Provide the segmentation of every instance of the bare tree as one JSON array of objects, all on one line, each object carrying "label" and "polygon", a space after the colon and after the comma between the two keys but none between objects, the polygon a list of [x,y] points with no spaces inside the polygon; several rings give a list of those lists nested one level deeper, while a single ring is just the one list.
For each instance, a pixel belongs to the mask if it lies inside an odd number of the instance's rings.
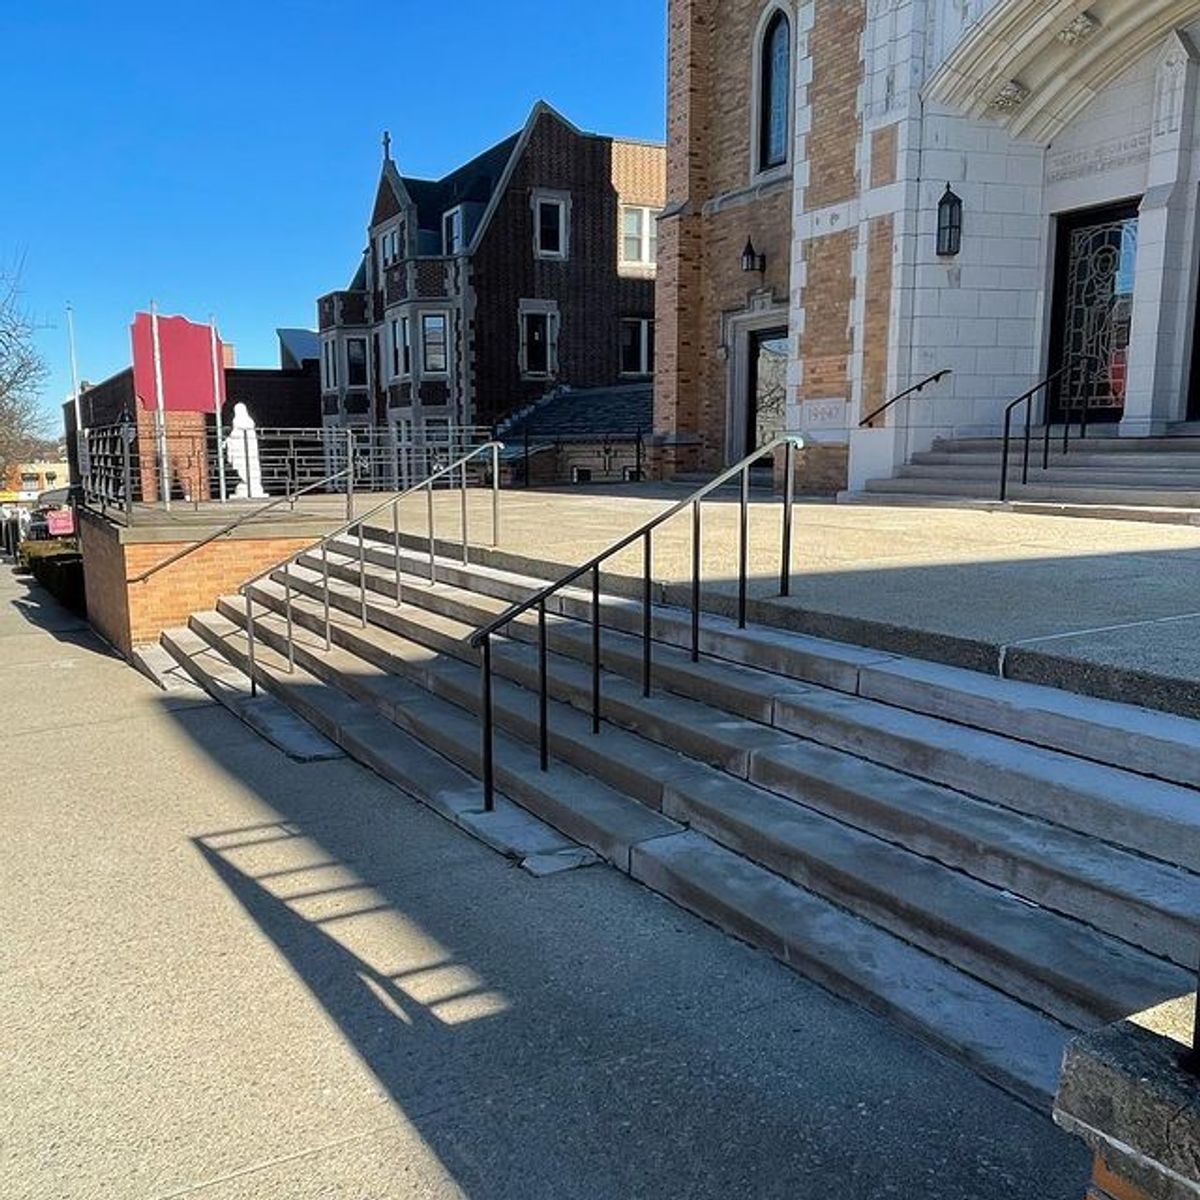
[{"label": "bare tree", "polygon": [[47,375],[47,367],[35,344],[33,321],[23,307],[20,288],[20,265],[9,270],[0,265],[0,481],[7,476],[9,470],[45,440],[47,419],[40,407],[41,390]]}]

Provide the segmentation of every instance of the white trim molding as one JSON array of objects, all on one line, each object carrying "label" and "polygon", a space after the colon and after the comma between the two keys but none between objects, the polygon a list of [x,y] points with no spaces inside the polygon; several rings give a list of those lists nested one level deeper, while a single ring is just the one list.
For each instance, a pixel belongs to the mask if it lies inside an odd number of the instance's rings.
[{"label": "white trim molding", "polygon": [[968,31],[933,76],[925,89],[925,99],[948,105],[974,118],[990,117],[1004,126],[1014,136],[1042,144],[1051,142],[1099,90],[1160,43],[1172,30],[1200,16],[1200,0],[1094,0],[1083,6],[1079,0],[999,0]]}]

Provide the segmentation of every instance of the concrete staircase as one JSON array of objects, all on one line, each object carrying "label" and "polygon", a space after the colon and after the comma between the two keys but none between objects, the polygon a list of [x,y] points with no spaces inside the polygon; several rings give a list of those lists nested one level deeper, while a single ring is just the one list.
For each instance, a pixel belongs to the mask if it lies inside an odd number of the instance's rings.
[{"label": "concrete staircase", "polygon": [[[1010,451],[1008,499],[1017,502],[1200,509],[1200,438],[1187,433],[1153,438],[1119,438],[1094,429],[1084,441],[1073,437],[1067,455],[1061,453],[1061,438],[1053,438],[1048,468],[1042,469],[1042,446],[1038,430],[1031,451],[1028,483],[1021,484],[1022,441],[1015,438]],[[868,497],[998,500],[1003,445],[1000,438],[938,440],[929,451],[918,453],[893,478],[869,480],[864,491]]]},{"label": "concrete staircase", "polygon": [[[566,588],[548,610],[551,769],[539,771],[536,620],[519,618],[494,645],[497,784],[504,804],[518,805],[646,885],[906,1028],[1037,1106],[1049,1105],[1065,1042],[1075,1030],[1107,1023],[1193,989],[1200,936],[1200,722],[776,630],[703,617],[700,663],[690,661],[688,613],[663,606],[653,610],[655,690],[648,699],[641,690],[641,606],[615,595],[602,596],[603,723],[598,736],[590,731],[590,595]],[[325,650],[324,591],[318,555],[302,556],[290,576],[295,663],[289,671],[284,587],[278,574],[253,587],[257,680],[344,750],[404,789],[445,811],[480,807],[480,673],[467,639],[475,629],[545,582],[505,571],[442,560],[436,586],[425,583],[428,559],[368,530],[366,624],[362,619],[357,540],[330,546],[331,649]],[[163,645],[199,684],[230,690],[229,669],[248,670],[245,602],[239,596],[163,635]],[[403,604],[394,600],[397,561],[404,576]]]}]

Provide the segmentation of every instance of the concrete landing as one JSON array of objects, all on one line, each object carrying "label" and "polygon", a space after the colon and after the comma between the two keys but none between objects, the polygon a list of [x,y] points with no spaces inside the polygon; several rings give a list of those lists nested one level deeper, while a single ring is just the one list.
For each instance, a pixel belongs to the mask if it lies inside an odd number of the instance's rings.
[{"label": "concrete landing", "polygon": [[1036,1113],[883,1023],[601,866],[536,880],[347,759],[300,765],[277,752],[218,705],[181,704],[130,669],[44,596],[3,570],[0,584],[0,703],[7,781],[0,886],[0,1025],[9,1034],[0,1111],[5,1151],[4,1195],[18,1200],[200,1196],[214,1200],[408,1200],[584,1200],[903,1196],[947,1200],[1078,1200],[1088,1175],[1086,1150]]},{"label": "concrete landing", "polygon": [[[1200,528],[1019,513],[802,502],[796,508],[790,599],[778,599],[780,512],[779,502],[755,498],[751,507],[751,618],[824,637],[1200,717]],[[551,576],[586,559],[682,497],[690,490],[668,484],[505,492],[501,553],[472,548],[473,560]],[[705,504],[704,604],[715,611],[732,612],[736,589],[737,503],[724,497]],[[691,563],[690,520],[683,514],[654,534],[654,572],[674,602],[687,603]],[[640,545],[611,560],[608,588],[632,592],[641,568]],[[438,496],[437,530],[449,555],[457,554],[458,498]],[[472,495],[471,528],[487,530],[487,497]],[[422,512],[404,512],[405,529],[415,537],[426,532]]]}]

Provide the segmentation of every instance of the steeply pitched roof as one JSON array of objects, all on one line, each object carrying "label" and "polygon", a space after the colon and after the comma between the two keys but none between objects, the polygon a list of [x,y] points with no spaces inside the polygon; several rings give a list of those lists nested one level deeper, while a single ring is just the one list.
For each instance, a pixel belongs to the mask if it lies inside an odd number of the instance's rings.
[{"label": "steeply pitched roof", "polygon": [[554,437],[566,440],[599,440],[609,436],[615,440],[630,439],[640,432],[648,435],[653,425],[653,384],[646,382],[612,387],[566,391],[548,397],[516,413],[500,425],[498,433],[501,439],[515,442],[523,438],[527,430],[530,437]]},{"label": "steeply pitched roof", "polygon": [[489,201],[509,162],[520,136],[519,132],[511,135],[439,180],[428,180],[405,176],[401,178],[408,195],[417,206],[419,228],[440,229],[442,214],[461,203],[473,202],[485,204]]},{"label": "steeply pitched roof", "polygon": [[298,328],[277,328],[276,332],[280,343],[281,359],[288,358],[297,366],[309,359],[320,360],[320,337],[315,331]]}]

